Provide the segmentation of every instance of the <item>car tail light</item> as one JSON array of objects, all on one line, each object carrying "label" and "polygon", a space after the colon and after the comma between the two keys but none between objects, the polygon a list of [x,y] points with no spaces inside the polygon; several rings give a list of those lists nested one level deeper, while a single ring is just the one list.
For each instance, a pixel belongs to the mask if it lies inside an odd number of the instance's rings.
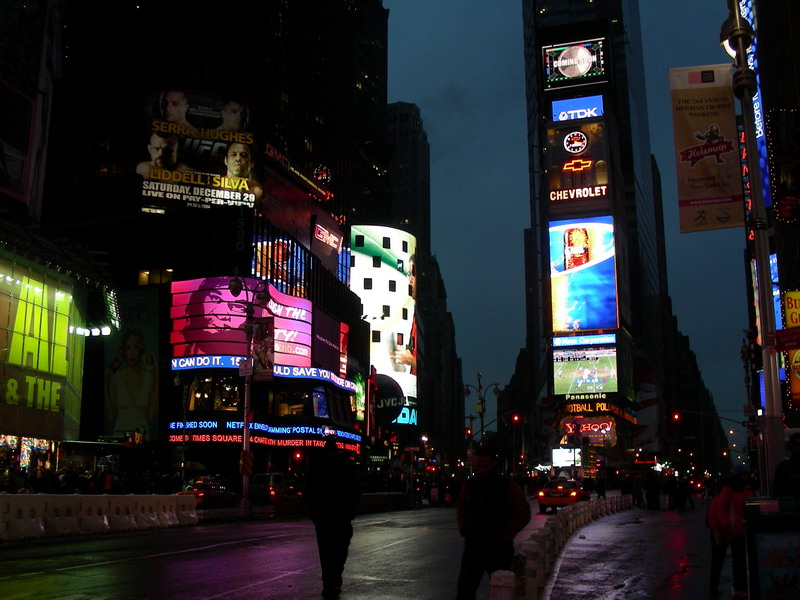
[{"label": "car tail light", "polygon": [[543,497],[545,495],[543,491],[539,491],[538,494],[539,497]]},{"label": "car tail light", "polygon": [[204,492],[198,492],[197,495],[198,497],[202,497],[204,496]]},{"label": "car tail light", "polygon": [[573,491],[570,494],[571,497],[573,497],[577,496],[577,492]]}]

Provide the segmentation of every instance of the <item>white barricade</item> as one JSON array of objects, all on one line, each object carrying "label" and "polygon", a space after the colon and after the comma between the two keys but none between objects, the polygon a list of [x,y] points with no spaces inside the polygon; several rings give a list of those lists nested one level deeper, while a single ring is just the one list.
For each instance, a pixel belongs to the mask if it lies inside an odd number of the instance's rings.
[{"label": "white barricade", "polygon": [[84,534],[105,533],[110,531],[110,527],[107,513],[108,511],[108,501],[99,496],[81,496],[80,527],[80,533]]},{"label": "white barricade", "polygon": [[74,496],[70,496],[51,494],[44,497],[45,503],[44,523],[45,525],[45,535],[49,537],[54,536],[77,535],[80,531],[80,508],[78,499]]},{"label": "white barricade", "polygon": [[111,504],[111,507],[108,516],[108,520],[111,531],[128,531],[137,529],[137,524],[135,514],[136,501],[134,496],[123,496],[121,497],[115,497]]},{"label": "white barricade", "polygon": [[157,501],[155,496],[151,496],[143,498],[141,496],[136,503],[135,520],[136,529],[149,529],[159,527],[158,510]]}]

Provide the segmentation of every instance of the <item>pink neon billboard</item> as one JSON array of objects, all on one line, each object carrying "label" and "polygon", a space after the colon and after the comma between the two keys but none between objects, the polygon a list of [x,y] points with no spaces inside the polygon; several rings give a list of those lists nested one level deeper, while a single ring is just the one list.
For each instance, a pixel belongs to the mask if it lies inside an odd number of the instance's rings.
[{"label": "pink neon billboard", "polygon": [[[172,282],[172,303],[170,315],[172,322],[170,340],[173,347],[172,370],[213,367],[220,368],[236,368],[240,359],[247,355],[245,328],[247,301],[252,299],[250,292],[241,292],[237,298],[228,290],[229,276]],[[305,367],[311,366],[312,324],[312,304],[309,300],[286,295],[268,284],[269,300],[266,307],[254,304],[254,320],[274,317],[274,364]],[[252,291],[261,280],[245,279],[245,285]]]}]

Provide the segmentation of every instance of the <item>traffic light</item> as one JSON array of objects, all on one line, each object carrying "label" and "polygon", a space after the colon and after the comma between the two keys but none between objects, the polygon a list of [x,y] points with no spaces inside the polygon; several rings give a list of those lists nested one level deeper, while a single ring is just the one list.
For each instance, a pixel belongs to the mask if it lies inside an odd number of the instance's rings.
[{"label": "traffic light", "polygon": [[301,461],[303,457],[302,452],[298,451],[295,451],[293,454],[293,459],[297,462]]},{"label": "traffic light", "polygon": [[467,438],[471,438],[472,434],[472,428],[467,427],[466,429],[465,427],[465,435]]},{"label": "traffic light", "polygon": [[521,423],[521,415],[518,413],[513,413],[511,416],[510,421],[512,425],[516,425],[520,423]]},{"label": "traffic light", "polygon": [[678,412],[674,412],[672,415],[672,421],[677,423],[678,422],[681,420],[681,414]]}]

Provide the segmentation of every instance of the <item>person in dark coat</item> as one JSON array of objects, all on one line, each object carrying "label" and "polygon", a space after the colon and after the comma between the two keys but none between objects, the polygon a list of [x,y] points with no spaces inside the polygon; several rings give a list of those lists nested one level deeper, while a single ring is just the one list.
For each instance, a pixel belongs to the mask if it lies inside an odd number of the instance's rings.
[{"label": "person in dark coat", "polygon": [[510,570],[514,555],[514,538],[531,519],[530,505],[519,485],[498,473],[496,467],[496,456],[493,450],[486,446],[481,446],[475,450],[472,460],[474,476],[467,480],[460,491],[457,503],[457,520],[459,531],[464,539],[464,547],[457,589],[457,600],[474,600],[476,592],[484,573],[491,575],[496,570]]},{"label": "person in dark coat", "polygon": [[355,516],[360,496],[360,487],[356,465],[352,460],[340,454],[334,439],[327,439],[323,450],[312,454],[309,460],[309,467],[303,496],[309,515],[315,526],[323,584],[322,597],[326,600],[338,598],[341,592],[343,573],[353,532],[352,521]]}]

